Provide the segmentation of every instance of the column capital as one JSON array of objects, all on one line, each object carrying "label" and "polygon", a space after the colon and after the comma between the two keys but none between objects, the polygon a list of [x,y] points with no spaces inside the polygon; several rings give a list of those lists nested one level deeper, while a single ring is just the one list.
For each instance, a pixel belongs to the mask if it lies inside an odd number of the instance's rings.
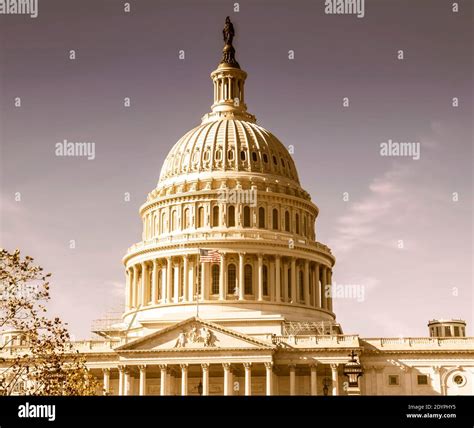
[{"label": "column capital", "polygon": [[246,370],[249,370],[251,368],[252,364],[251,362],[244,362],[243,365]]},{"label": "column capital", "polygon": [[288,366],[290,369],[291,371],[291,369],[295,370],[296,368],[296,364],[292,363],[288,364]]},{"label": "column capital", "polygon": [[159,262],[158,264],[158,259],[156,258],[152,260],[154,267],[158,266]]},{"label": "column capital", "polygon": [[330,364],[331,370],[335,371],[336,369],[337,371],[337,369],[339,365],[339,363],[332,363]]},{"label": "column capital", "polygon": [[316,369],[318,366],[318,362],[314,362],[310,364],[309,363],[309,367],[312,369]]},{"label": "column capital", "polygon": [[231,363],[222,363],[222,365],[225,371],[230,371],[231,367]]},{"label": "column capital", "polygon": [[189,365],[187,364],[180,364],[180,367],[182,371],[186,371],[187,370]]},{"label": "column capital", "polygon": [[203,371],[208,371],[209,369],[210,364],[208,363],[202,363],[201,366]]},{"label": "column capital", "polygon": [[147,366],[145,365],[139,365],[138,368],[140,372],[146,371]]},{"label": "column capital", "polygon": [[272,363],[274,362],[264,362],[265,368],[268,369],[272,369],[274,364]]},{"label": "column capital", "polygon": [[159,367],[161,371],[167,371],[168,369],[168,365],[166,364],[159,364]]},{"label": "column capital", "polygon": [[102,372],[105,374],[110,374],[111,369],[109,368],[102,368]]}]

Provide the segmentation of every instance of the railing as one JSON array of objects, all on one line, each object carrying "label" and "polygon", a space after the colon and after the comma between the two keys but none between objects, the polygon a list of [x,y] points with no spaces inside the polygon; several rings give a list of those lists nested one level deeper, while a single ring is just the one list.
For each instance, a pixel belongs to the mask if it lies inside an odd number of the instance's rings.
[{"label": "railing", "polygon": [[292,347],[332,347],[336,346],[359,347],[359,335],[299,335],[281,336],[277,335],[272,337],[273,344],[282,345],[286,344]]},{"label": "railing", "polygon": [[380,348],[391,348],[395,347],[408,348],[422,348],[426,347],[430,348],[437,347],[442,347],[471,348],[474,352],[474,337],[457,337],[443,338],[421,337],[410,337],[406,338],[366,338],[360,339],[373,346]]}]

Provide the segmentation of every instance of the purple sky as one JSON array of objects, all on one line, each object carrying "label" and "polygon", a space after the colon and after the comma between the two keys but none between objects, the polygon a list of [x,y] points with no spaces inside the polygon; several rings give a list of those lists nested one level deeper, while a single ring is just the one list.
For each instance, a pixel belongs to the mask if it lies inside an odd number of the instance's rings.
[{"label": "purple sky", "polygon": [[[123,2],[39,0],[39,17],[0,16],[1,246],[10,249],[19,248],[53,274],[51,310],[69,322],[75,337],[88,337],[91,321],[123,305],[124,277],[121,259],[129,246],[141,239],[141,225],[137,210],[157,182],[163,160],[172,145],[210,109],[213,88],[208,75],[219,63],[222,44],[221,32],[226,14],[231,16],[236,30],[235,45],[240,66],[247,71],[246,100],[250,112],[285,144],[295,146],[294,157],[302,184],[320,209],[316,239],[331,246],[337,260],[333,278],[337,285],[357,284],[365,288],[365,300],[335,299],[334,308],[345,332],[371,336],[426,336],[428,319],[457,316],[468,321],[468,333],[472,333],[473,310],[472,97],[472,3],[459,0],[460,12],[451,13],[452,0],[366,1],[365,17],[324,15],[324,1],[241,1],[239,13],[233,13],[233,1],[133,1],[131,14],[123,13]],[[55,157],[55,143],[63,140],[96,142],[96,160]],[[421,159],[380,157],[380,143],[387,140],[421,142]],[[123,108],[123,97],[131,97],[132,108]],[[350,98],[350,108],[342,108],[342,97]],[[14,108],[14,97],[21,97],[22,108]],[[68,60],[70,49],[76,50],[77,60]],[[452,97],[459,97],[460,107],[452,108]],[[405,60],[396,60],[399,49],[404,50]],[[124,202],[124,192],[131,192],[131,202]],[[295,51],[295,59],[288,60],[288,50]],[[69,240],[76,240],[76,249],[69,249]],[[179,50],[185,50],[185,60],[178,59]],[[15,192],[21,192],[21,202],[15,202]],[[453,192],[459,193],[459,201],[453,203]],[[396,247],[403,239],[404,249]]]}]

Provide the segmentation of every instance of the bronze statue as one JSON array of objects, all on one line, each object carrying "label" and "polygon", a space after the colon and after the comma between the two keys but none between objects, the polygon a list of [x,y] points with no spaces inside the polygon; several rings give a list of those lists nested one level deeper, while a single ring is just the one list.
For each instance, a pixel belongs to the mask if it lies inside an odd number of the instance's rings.
[{"label": "bronze statue", "polygon": [[225,64],[230,65],[237,68],[241,68],[235,58],[235,50],[232,44],[233,39],[235,34],[234,27],[228,15],[225,21],[225,25],[223,31],[223,37],[225,44],[223,50],[223,55],[222,59],[221,64]]},{"label": "bronze statue", "polygon": [[233,38],[235,34],[233,25],[231,21],[230,20],[229,16],[226,17],[225,25],[223,31],[224,42],[229,45],[232,45]]}]

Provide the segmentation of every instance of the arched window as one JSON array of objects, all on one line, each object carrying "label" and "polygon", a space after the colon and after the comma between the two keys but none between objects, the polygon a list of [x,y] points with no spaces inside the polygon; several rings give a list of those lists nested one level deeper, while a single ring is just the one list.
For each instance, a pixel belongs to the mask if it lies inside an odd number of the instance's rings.
[{"label": "arched window", "polygon": [[177,211],[175,210],[172,211],[171,222],[171,230],[173,231],[177,229]]},{"label": "arched window", "polygon": [[163,210],[161,217],[161,227],[160,227],[162,235],[164,232],[165,234],[166,222],[166,214]]},{"label": "arched window", "polygon": [[265,209],[264,207],[260,207],[259,210],[259,228],[265,228]]},{"label": "arched window", "polygon": [[228,208],[228,219],[227,224],[228,222],[228,227],[235,227],[235,207],[232,205],[231,204]]},{"label": "arched window", "polygon": [[200,228],[204,227],[204,207],[199,207],[198,210],[197,223],[197,227]]},{"label": "arched window", "polygon": [[253,294],[253,286],[252,281],[253,277],[252,272],[252,267],[250,264],[246,264],[244,268],[244,288],[245,294]]},{"label": "arched window", "polygon": [[246,227],[250,227],[250,208],[249,206],[245,206],[244,209],[244,222],[243,226]]},{"label": "arched window", "polygon": [[184,221],[185,227],[186,229],[190,227],[190,212],[189,208],[186,208],[184,211]]},{"label": "arched window", "polygon": [[299,285],[298,283],[299,289],[299,300],[302,301],[304,300],[304,274],[302,270],[300,270],[299,273]]},{"label": "arched window", "polygon": [[212,226],[214,227],[218,227],[219,225],[219,205],[218,207],[217,205],[213,207],[213,211],[212,222],[213,222]]},{"label": "arched window", "polygon": [[228,276],[227,281],[228,285],[227,286],[228,288],[227,293],[230,294],[235,294],[236,292],[236,265],[234,264],[229,264],[228,269]]},{"label": "arched window", "polygon": [[212,284],[211,291],[212,289],[212,294],[219,294],[219,276],[220,272],[219,265],[217,264],[213,264],[212,267]]},{"label": "arched window", "polygon": [[290,216],[289,211],[285,211],[285,230],[286,232],[290,232]]},{"label": "arched window", "polygon": [[273,229],[278,230],[278,211],[275,207],[275,209],[273,209],[272,216]]},{"label": "arched window", "polygon": [[296,234],[299,234],[300,232],[299,215],[300,214],[296,214],[295,217],[296,230]]},{"label": "arched window", "polygon": [[268,269],[266,265],[263,265],[262,269],[263,277],[263,294],[264,296],[268,296],[269,295],[268,282]]}]

